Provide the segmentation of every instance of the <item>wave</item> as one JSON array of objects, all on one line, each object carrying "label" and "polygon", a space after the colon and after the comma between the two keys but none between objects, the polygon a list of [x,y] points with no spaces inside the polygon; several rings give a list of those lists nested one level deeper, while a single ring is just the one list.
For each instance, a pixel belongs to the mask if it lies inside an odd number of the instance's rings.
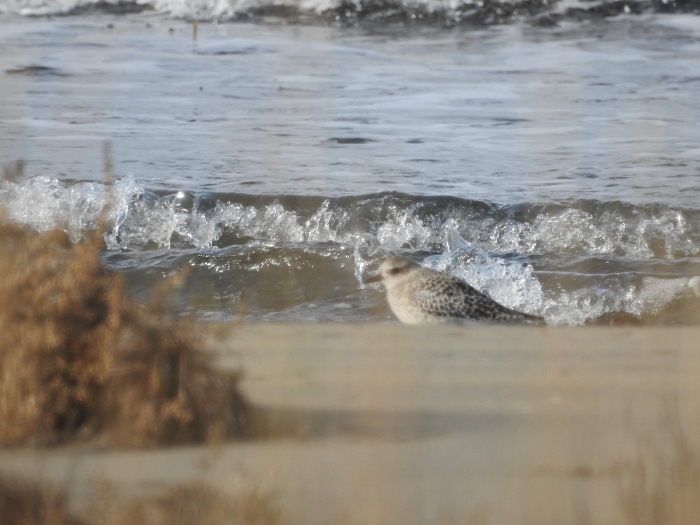
[{"label": "wave", "polygon": [[[286,295],[307,297],[299,290],[313,288],[319,275],[335,276],[325,289],[344,288],[343,297],[357,296],[363,274],[374,270],[385,256],[396,253],[420,260],[424,265],[457,275],[507,306],[542,315],[552,324],[580,324],[621,312],[638,318],[660,312],[675,300],[694,296],[688,279],[700,273],[700,210],[672,207],[660,204],[639,206],[621,202],[581,201],[500,206],[494,203],[446,197],[427,197],[390,193],[337,198],[237,194],[194,194],[182,191],[150,192],[129,175],[108,186],[86,182],[68,184],[43,176],[20,182],[5,182],[0,188],[0,201],[10,219],[41,231],[62,228],[76,241],[106,218],[107,260],[124,271],[151,276],[154,266],[166,271],[188,263],[226,289],[222,296],[233,297],[252,282],[305,282]],[[305,298],[310,304],[321,301],[331,306],[314,314],[321,320],[334,320],[339,299],[333,295],[321,299]],[[287,297],[281,304],[294,303],[286,313],[292,319],[309,320],[309,311]],[[278,310],[257,308],[261,320],[291,320]]]},{"label": "wave", "polygon": [[240,244],[252,239],[276,242],[333,242],[389,252],[404,249],[439,251],[446,249],[453,232],[470,245],[489,252],[526,254],[559,253],[618,256],[639,259],[674,259],[700,255],[700,210],[667,206],[662,204],[634,205],[618,201],[579,200],[568,203],[525,204],[502,206],[493,203],[446,197],[428,197],[391,193],[337,198],[236,194],[194,194],[182,191],[168,193],[147,191],[131,176],[125,176],[110,187],[90,182],[66,184],[50,177],[37,177],[21,182],[7,182],[0,186],[0,200],[12,220],[26,224],[40,231],[63,228],[76,240],[86,231],[96,228],[102,213],[106,208],[108,227],[105,238],[109,250],[137,249],[151,246],[207,248]]},{"label": "wave", "polygon": [[322,23],[345,26],[368,25],[397,25],[402,26],[429,25],[447,27],[458,25],[484,26],[508,23],[523,19],[545,26],[557,24],[563,20],[588,20],[652,12],[667,13],[699,13],[700,7],[698,0],[618,0],[566,2],[563,7],[551,0],[476,0],[472,1],[452,0],[132,0],[7,0],[0,8],[0,12],[18,14],[26,16],[77,15],[93,12],[105,12],[113,14],[125,14],[154,11],[178,18],[206,21],[225,21],[258,19],[268,17],[282,18],[289,22]]}]

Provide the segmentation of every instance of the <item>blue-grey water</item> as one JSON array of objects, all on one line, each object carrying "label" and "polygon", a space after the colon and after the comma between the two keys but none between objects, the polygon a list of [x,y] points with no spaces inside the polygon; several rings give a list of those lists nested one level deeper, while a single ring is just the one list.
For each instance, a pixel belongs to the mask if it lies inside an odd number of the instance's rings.
[{"label": "blue-grey water", "polygon": [[[126,273],[132,292],[142,298],[173,270],[189,264],[195,270],[176,299],[183,309],[205,319],[228,320],[243,314],[249,320],[322,321],[382,321],[392,319],[379,287],[361,285],[361,276],[376,269],[383,258],[396,252],[462,277],[508,306],[543,315],[552,324],[618,323],[683,324],[699,320],[700,230],[700,18],[690,12],[662,13],[651,4],[594,17],[592,4],[531,14],[505,23],[459,24],[464,8],[407,7],[401,16],[440,12],[441,20],[411,25],[387,15],[359,21],[333,7],[297,11],[293,20],[251,10],[243,17],[227,2],[208,12],[197,3],[157,2],[137,13],[145,2],[91,10],[89,2],[15,0],[0,10],[0,165],[25,161],[24,177],[2,183],[0,198],[11,218],[40,230],[64,227],[77,240],[86,229],[94,228],[106,200],[112,202],[104,263]],[[106,191],[103,183],[103,144],[110,142],[117,182]],[[192,19],[200,20],[194,41]]]}]

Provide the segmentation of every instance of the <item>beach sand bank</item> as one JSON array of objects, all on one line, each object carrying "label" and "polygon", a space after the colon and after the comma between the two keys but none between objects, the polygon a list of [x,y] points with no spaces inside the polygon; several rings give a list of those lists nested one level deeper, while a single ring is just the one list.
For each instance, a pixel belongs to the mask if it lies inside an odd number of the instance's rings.
[{"label": "beach sand bank", "polygon": [[221,366],[244,371],[242,389],[256,408],[257,437],[214,447],[181,447],[146,450],[106,449],[79,446],[42,449],[20,448],[0,450],[0,471],[63,485],[77,507],[88,503],[99,480],[110,483],[128,497],[194,478],[228,494],[254,487],[271,495],[286,524],[473,524],[694,523],[700,512],[694,509],[700,490],[700,381],[700,328],[424,327],[411,328],[393,324],[258,324],[211,327],[208,345],[220,358]]}]

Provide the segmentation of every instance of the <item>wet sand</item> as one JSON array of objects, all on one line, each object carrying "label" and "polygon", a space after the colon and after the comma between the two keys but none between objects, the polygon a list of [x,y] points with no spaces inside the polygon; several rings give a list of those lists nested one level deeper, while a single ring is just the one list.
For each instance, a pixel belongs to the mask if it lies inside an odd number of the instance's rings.
[{"label": "wet sand", "polygon": [[[253,485],[271,493],[288,524],[518,524],[634,523],[634,497],[655,495],[671,509],[680,498],[699,493],[700,477],[675,475],[700,472],[697,432],[700,427],[699,328],[652,328],[440,327],[411,328],[390,324],[366,325],[260,324],[212,328],[211,348],[221,355],[221,366],[245,370],[243,389],[260,411],[257,424],[264,430],[261,438],[215,447],[186,447],[151,450],[107,450],[88,447],[45,449],[8,449],[0,451],[0,470],[65,485],[78,507],[90,499],[98,479],[112,482],[127,495],[146,492],[164,485],[196,478],[231,493]],[[644,489],[636,482],[645,474]]]}]

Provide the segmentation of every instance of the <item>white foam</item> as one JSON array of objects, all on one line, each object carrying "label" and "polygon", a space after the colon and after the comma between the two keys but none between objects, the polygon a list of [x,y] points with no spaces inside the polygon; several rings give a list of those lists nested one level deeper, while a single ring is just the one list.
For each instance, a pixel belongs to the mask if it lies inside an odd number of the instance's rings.
[{"label": "white foam", "polygon": [[568,292],[564,292],[545,298],[543,302],[543,313],[550,324],[582,325],[589,320],[598,318],[606,314],[620,312],[626,312],[638,316],[657,313],[666,304],[676,297],[682,295],[687,289],[687,279],[683,278],[671,279],[665,279],[645,277],[639,287],[630,286],[626,289],[609,288],[604,286],[593,288],[584,288]]},{"label": "white foam", "polygon": [[691,278],[690,278],[688,282],[688,287],[694,292],[696,296],[700,295],[700,276],[695,276]]},{"label": "white foam", "polygon": [[448,224],[444,232],[446,250],[440,255],[428,257],[424,262],[425,266],[457,276],[503,305],[511,308],[529,313],[540,314],[544,298],[541,284],[533,274],[533,268],[518,261],[508,261],[503,258],[492,256],[463,240],[452,224]]},{"label": "white foam", "polygon": [[[338,8],[341,4],[341,0],[176,0],[129,0],[139,5],[151,6],[155,11],[176,17],[206,20],[228,19],[237,13],[246,12],[255,8],[273,5],[284,5],[304,12],[320,14],[325,11]],[[75,9],[97,4],[101,2],[116,5],[120,0],[8,0],[0,5],[0,13],[10,13],[28,16],[37,15],[65,14]],[[407,9],[421,8],[429,12],[440,11],[452,12],[471,3],[461,0],[405,0],[400,3]]]},{"label": "white foam", "polygon": [[81,183],[66,188],[56,180],[48,177],[37,177],[20,184],[6,183],[0,191],[0,196],[10,219],[27,225],[39,231],[47,231],[58,228],[65,229],[74,240],[79,239],[83,231],[95,228],[105,202],[104,189],[101,185],[92,183]]},{"label": "white foam", "polygon": [[[150,6],[158,12],[177,17],[203,19],[227,19],[240,12],[245,12],[253,8],[269,5],[279,4],[273,0],[132,0],[139,5]],[[120,0],[9,0],[0,5],[0,13],[6,13],[19,14],[25,16],[39,16],[68,13],[75,9],[92,5],[102,2],[114,5],[118,4]],[[307,11],[319,13],[339,6],[339,0],[286,0],[285,5]]]},{"label": "white foam", "polygon": [[[152,242],[168,247],[175,236],[193,247],[211,247],[226,230],[245,236],[277,242],[336,242],[351,245],[364,244],[367,250],[389,252],[407,248],[423,250],[456,250],[464,243],[488,252],[511,253],[575,253],[622,256],[638,259],[650,259],[660,255],[669,259],[682,255],[694,256],[700,253],[700,245],[683,212],[671,209],[650,212],[638,211],[625,216],[618,210],[612,209],[596,215],[576,208],[540,212],[531,223],[485,216],[477,218],[461,217],[457,211],[441,223],[432,217],[421,218],[419,206],[404,207],[390,203],[384,216],[368,226],[374,230],[358,231],[344,226],[355,211],[353,207],[343,208],[326,201],[308,219],[276,202],[259,208],[235,203],[218,202],[212,210],[200,211],[196,197],[192,208],[181,205],[185,194],[181,192],[160,198],[146,191],[129,175],[117,181],[110,190],[110,246],[123,248]],[[106,201],[106,192],[101,184],[85,182],[67,186],[50,177],[38,177],[19,183],[5,183],[0,189],[0,197],[11,219],[31,226],[40,231],[63,227],[77,240],[84,230],[94,229]]]}]

